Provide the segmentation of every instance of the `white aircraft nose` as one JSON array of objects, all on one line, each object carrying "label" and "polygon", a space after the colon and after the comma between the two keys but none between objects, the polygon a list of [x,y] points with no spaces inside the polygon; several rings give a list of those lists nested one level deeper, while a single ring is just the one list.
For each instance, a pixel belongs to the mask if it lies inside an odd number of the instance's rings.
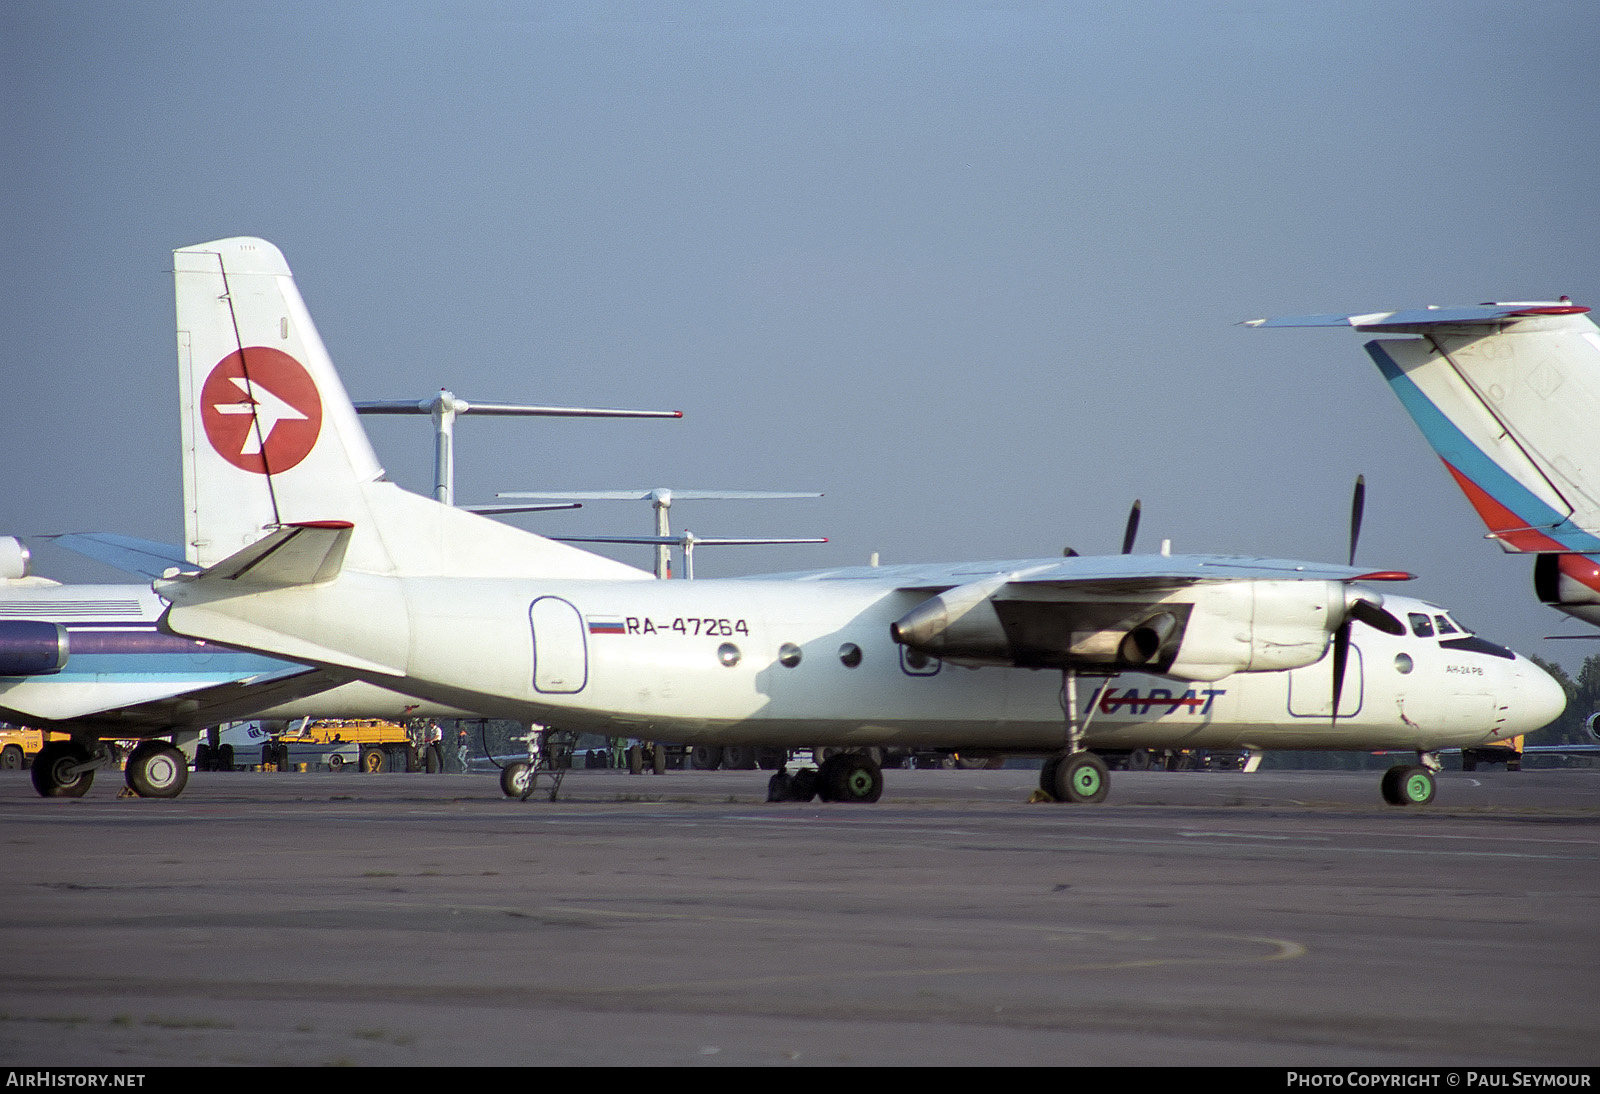
[{"label": "white aircraft nose", "polygon": [[1567,693],[1557,680],[1533,662],[1519,656],[1516,663],[1516,677],[1511,707],[1508,713],[1508,728],[1512,728],[1516,735],[1531,733],[1549,724],[1561,715],[1567,704]]}]

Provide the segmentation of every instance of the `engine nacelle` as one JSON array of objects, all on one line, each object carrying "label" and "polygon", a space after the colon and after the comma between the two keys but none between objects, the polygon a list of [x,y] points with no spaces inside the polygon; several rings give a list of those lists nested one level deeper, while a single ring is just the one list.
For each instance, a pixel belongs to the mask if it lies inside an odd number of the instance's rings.
[{"label": "engine nacelle", "polygon": [[935,657],[1001,665],[1017,664],[1017,652],[997,612],[992,598],[995,591],[1006,583],[1002,580],[991,580],[956,587],[930,597],[889,627],[894,641]]},{"label": "engine nacelle", "polygon": [[1600,564],[1586,555],[1546,553],[1537,555],[1534,568],[1534,582],[1536,594],[1542,602],[1592,624],[1600,625]]},{"label": "engine nacelle", "polygon": [[933,656],[972,663],[1034,668],[1135,669],[1192,680],[1217,680],[1238,671],[1273,671],[1310,665],[1324,656],[1331,636],[1357,601],[1381,604],[1381,597],[1328,581],[1230,581],[1202,584],[1136,600],[1099,596],[1067,586],[1018,586],[1009,591],[1003,578],[953,588],[926,600],[890,626],[894,641]]},{"label": "engine nacelle", "polygon": [[1192,599],[1194,607],[1180,647],[1166,673],[1183,679],[1217,680],[1238,671],[1276,671],[1304,667],[1322,659],[1332,635],[1347,615],[1350,596],[1343,583],[1323,581],[1261,581],[1230,582],[1199,586],[1185,594]]},{"label": "engine nacelle", "polygon": [[68,633],[62,625],[36,620],[0,620],[0,677],[48,675],[60,672],[68,658]]}]

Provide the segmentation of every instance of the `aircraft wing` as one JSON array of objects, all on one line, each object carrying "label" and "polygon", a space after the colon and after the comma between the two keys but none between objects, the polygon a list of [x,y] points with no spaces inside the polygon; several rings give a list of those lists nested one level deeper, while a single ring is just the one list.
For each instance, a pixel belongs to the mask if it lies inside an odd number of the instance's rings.
[{"label": "aircraft wing", "polygon": [[[70,721],[111,737],[122,731],[129,736],[214,725],[247,717],[260,710],[312,696],[349,682],[352,677],[335,671],[296,665],[226,681],[197,684],[194,680],[131,682],[124,685],[108,684],[93,688],[50,691],[47,705],[30,702],[25,706],[7,706],[8,695],[0,690],[0,709],[17,716],[13,720],[28,722]],[[77,700],[74,705],[61,706],[61,699]]]},{"label": "aircraft wing", "polygon": [[917,600],[889,629],[895,641],[922,654],[972,664],[1102,671],[1133,669],[1195,680],[1216,680],[1238,671],[1263,671],[1302,667],[1320,660],[1336,633],[1347,640],[1350,621],[1358,620],[1391,633],[1403,633],[1403,624],[1382,609],[1382,595],[1350,586],[1357,581],[1405,580],[1412,574],[1290,560],[1220,556],[1116,555],[947,566],[861,567],[794,576],[801,580],[890,582]]},{"label": "aircraft wing", "polygon": [[734,580],[892,581],[909,591],[949,588],[1003,576],[1012,585],[1079,587],[1080,591],[1132,592],[1174,589],[1198,583],[1234,580],[1296,580],[1315,581],[1402,580],[1414,576],[1396,571],[1380,571],[1333,564],[1241,556],[1205,555],[1108,555],[948,564],[915,564],[853,567],[809,572],[758,575]]},{"label": "aircraft wing", "polygon": [[113,533],[94,532],[61,534],[47,537],[57,544],[74,552],[107,564],[123,571],[157,579],[172,567],[190,569],[194,566],[186,559],[182,550],[176,546]]}]

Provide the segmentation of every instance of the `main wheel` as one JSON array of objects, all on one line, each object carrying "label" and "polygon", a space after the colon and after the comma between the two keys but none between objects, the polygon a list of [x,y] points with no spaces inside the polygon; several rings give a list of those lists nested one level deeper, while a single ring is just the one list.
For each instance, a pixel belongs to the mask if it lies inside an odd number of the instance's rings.
[{"label": "main wheel", "polygon": [[757,757],[756,750],[753,746],[743,745],[724,746],[722,753],[722,768],[726,770],[755,770],[757,766]]},{"label": "main wheel", "polygon": [[766,799],[769,803],[774,802],[784,802],[792,800],[793,778],[783,770],[774,773],[769,779]]},{"label": "main wheel", "polygon": [[858,753],[841,753],[829,758],[818,772],[818,795],[825,801],[848,803],[872,803],[880,800],[883,784],[881,770],[868,756]]},{"label": "main wheel", "polygon": [[1104,800],[1109,790],[1109,772],[1103,761],[1091,752],[1081,751],[1062,757],[1054,772],[1054,795],[1058,801],[1080,804],[1097,803]]},{"label": "main wheel", "polygon": [[36,756],[31,769],[31,777],[35,790],[43,797],[81,797],[86,794],[93,782],[93,770],[72,774],[70,769],[89,760],[90,756],[86,750],[70,741],[47,742]]},{"label": "main wheel", "polygon": [[722,765],[723,749],[717,746],[701,745],[695,745],[691,753],[691,766],[697,770],[716,770]]},{"label": "main wheel", "polygon": [[509,764],[501,770],[500,785],[503,794],[508,797],[521,798],[526,796],[532,787],[533,779],[533,771],[529,762],[517,761]]},{"label": "main wheel", "polygon": [[139,797],[170,798],[178,796],[186,786],[188,771],[187,760],[183,753],[173,745],[158,741],[146,741],[137,746],[127,760],[125,774],[126,783]]},{"label": "main wheel", "polygon": [[1432,802],[1436,791],[1436,784],[1432,773],[1425,767],[1418,765],[1398,765],[1386,771],[1381,782],[1381,790],[1386,803],[1397,806],[1424,805]]},{"label": "main wheel", "polygon": [[1054,753],[1044,759],[1041,766],[1039,784],[1041,792],[1056,800],[1060,800],[1057,795],[1056,780],[1056,772],[1062,762],[1066,757],[1065,753]]}]

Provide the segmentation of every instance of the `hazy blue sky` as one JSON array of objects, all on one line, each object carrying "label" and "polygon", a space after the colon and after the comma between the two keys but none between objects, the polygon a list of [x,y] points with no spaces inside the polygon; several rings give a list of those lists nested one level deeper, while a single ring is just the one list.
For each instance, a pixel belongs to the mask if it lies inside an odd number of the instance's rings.
[{"label": "hazy blue sky", "polygon": [[[1350,332],[1248,330],[1237,321],[1272,314],[1558,296],[1598,305],[1600,39],[1592,4],[1575,2],[809,3],[13,3],[0,5],[0,131],[4,144],[0,531],[21,534],[94,529],[181,540],[170,250],[225,235],[260,234],[281,246],[354,398],[419,398],[444,385],[468,399],[683,408],[682,422],[462,421],[458,435],[458,499],[488,501],[496,490],[648,486],[819,489],[822,501],[681,505],[673,524],[704,534],[823,534],[826,547],[701,551],[701,576],[865,562],[1014,557],[1116,549],[1127,504],[1145,499],[1144,546],[1342,559],[1351,481],[1364,471],[1371,487],[1361,560],[1421,573],[1414,591],[1450,605],[1488,634],[1573,665],[1599,647],[1537,639],[1580,628],[1533,601],[1528,562],[1499,554]],[[371,421],[374,443],[396,481],[426,491],[432,458],[424,419]],[[615,503],[519,520],[538,532],[643,532],[648,511]],[[49,547],[35,552],[43,573],[86,580],[113,575]],[[647,548],[617,548],[617,556],[647,566]]]}]

